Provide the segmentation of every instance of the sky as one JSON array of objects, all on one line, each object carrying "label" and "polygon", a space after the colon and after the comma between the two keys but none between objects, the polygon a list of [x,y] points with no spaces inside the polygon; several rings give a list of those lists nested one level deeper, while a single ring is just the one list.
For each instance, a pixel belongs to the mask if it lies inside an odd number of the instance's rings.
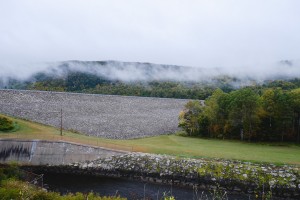
[{"label": "sky", "polygon": [[209,68],[222,68],[233,71],[237,70],[241,71],[250,69],[255,72],[267,71],[269,66],[282,60],[300,60],[300,0],[191,0],[187,1],[179,0],[60,0],[0,0],[0,65],[2,73],[25,73],[31,70],[35,70],[43,66],[36,63],[76,60],[94,61],[99,60],[112,60],[138,62],[147,62]]}]

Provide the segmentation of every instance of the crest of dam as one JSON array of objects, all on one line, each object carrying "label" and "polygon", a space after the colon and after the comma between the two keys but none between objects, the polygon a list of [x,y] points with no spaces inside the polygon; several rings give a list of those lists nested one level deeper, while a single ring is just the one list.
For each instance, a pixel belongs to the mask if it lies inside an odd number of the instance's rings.
[{"label": "crest of dam", "polygon": [[24,140],[4,139],[0,139],[0,163],[6,163],[15,162],[20,164],[39,165],[66,165],[71,163],[92,160],[109,157],[115,155],[126,154],[122,151],[113,150],[97,147],[87,146],[79,144],[67,142],[57,141],[56,142],[40,140]]}]

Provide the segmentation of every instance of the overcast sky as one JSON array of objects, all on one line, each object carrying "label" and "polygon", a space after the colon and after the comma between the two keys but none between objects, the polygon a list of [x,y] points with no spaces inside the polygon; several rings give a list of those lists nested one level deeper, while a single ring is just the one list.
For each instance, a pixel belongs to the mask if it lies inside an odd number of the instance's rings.
[{"label": "overcast sky", "polygon": [[2,69],[16,69],[8,66],[19,66],[22,71],[20,63],[48,62],[70,60],[111,60],[149,62],[164,64],[170,64],[201,67],[250,68],[259,69],[268,64],[277,62],[284,59],[299,60],[300,56],[300,0],[294,0],[179,0],[0,0],[0,65]]}]

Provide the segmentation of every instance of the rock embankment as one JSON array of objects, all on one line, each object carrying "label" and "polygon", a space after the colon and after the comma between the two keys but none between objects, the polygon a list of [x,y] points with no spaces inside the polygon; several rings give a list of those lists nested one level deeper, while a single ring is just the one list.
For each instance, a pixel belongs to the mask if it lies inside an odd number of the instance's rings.
[{"label": "rock embankment", "polygon": [[67,166],[53,166],[43,167],[43,171],[47,170],[58,173],[74,173],[96,175],[114,176],[138,179],[146,181],[170,184],[177,185],[198,187],[201,189],[213,189],[217,188],[235,193],[239,192],[262,195],[270,193],[275,196],[283,197],[300,198],[300,175],[299,168],[295,166],[280,166],[239,162],[235,161],[217,160],[191,159],[182,159],[174,157],[139,153],[131,153],[129,154],[121,155],[80,163],[74,163]]},{"label": "rock embankment", "polygon": [[179,113],[184,107],[188,100],[159,98],[135,97],[104,95],[98,95],[70,93],[39,91],[9,90],[0,90],[0,113],[6,114],[53,126],[60,127],[60,110],[63,109],[63,129],[74,130],[90,135],[115,139],[125,139],[147,137],[174,132],[178,130],[178,117]]}]

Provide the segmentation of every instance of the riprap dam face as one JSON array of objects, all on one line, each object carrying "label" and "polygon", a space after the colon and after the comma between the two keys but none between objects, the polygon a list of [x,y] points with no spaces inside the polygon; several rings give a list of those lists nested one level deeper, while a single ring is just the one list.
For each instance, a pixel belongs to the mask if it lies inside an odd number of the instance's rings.
[{"label": "riprap dam face", "polygon": [[184,107],[188,100],[160,98],[132,97],[108,95],[96,95],[38,91],[10,90],[0,90],[0,113],[6,114],[53,126],[60,127],[60,111],[62,108],[63,129],[74,130],[90,135],[108,138],[119,139],[126,139],[152,136],[174,132],[178,130],[178,117],[179,113]]}]

